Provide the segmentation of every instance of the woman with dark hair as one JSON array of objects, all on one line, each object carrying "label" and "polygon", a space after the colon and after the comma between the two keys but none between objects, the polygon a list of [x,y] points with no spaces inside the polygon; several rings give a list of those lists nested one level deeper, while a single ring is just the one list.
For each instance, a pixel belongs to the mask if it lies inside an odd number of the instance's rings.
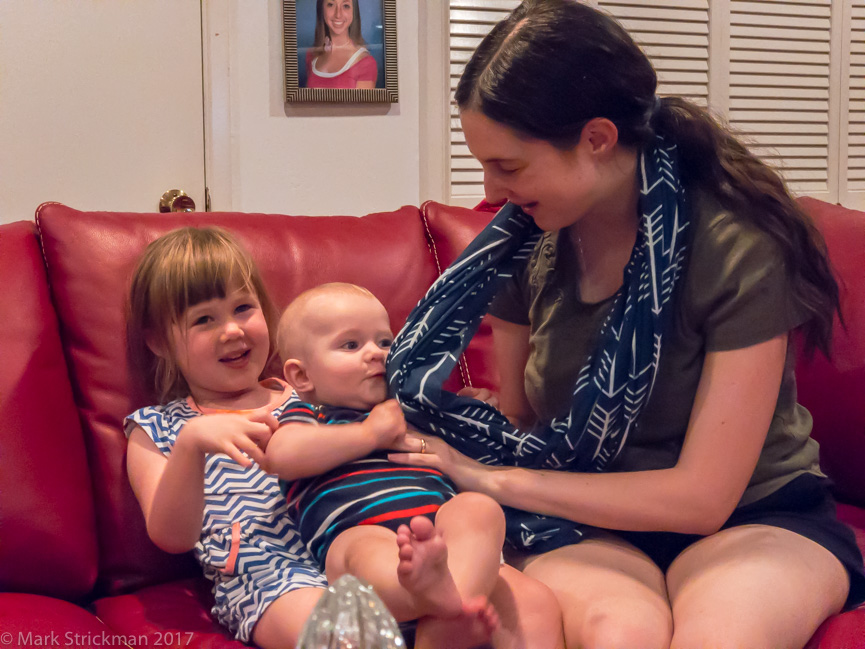
[{"label": "woman with dark hair", "polygon": [[361,33],[361,17],[358,5],[359,0],[316,0],[316,24],[313,48],[306,54],[307,88],[375,88],[378,73],[377,64],[374,57],[368,51]]},{"label": "woman with dark hair", "polygon": [[455,92],[467,144],[483,167],[487,201],[507,204],[508,227],[524,218],[537,238],[492,301],[494,343],[501,378],[499,408],[520,430],[500,439],[515,440],[516,466],[491,466],[472,459],[436,437],[426,436],[426,454],[401,454],[393,459],[440,468],[464,490],[486,493],[507,507],[536,513],[558,522],[544,533],[523,524],[510,561],[554,590],[563,608],[567,646],[606,649],[801,648],[825,618],[865,599],[862,558],[851,532],[836,519],[807,412],[796,403],[792,330],[799,329],[808,349],[828,353],[838,293],[821,238],[778,176],[704,110],[681,98],[656,96],[657,75],[643,52],[613,18],[574,0],[526,0],[485,38],[468,63]]}]

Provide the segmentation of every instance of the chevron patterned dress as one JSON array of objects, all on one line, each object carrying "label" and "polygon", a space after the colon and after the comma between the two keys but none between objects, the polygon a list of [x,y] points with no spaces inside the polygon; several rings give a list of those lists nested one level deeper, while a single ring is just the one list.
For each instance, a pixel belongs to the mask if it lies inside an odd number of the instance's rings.
[{"label": "chevron patterned dress", "polygon": [[[212,614],[242,642],[250,642],[253,627],[268,606],[281,595],[301,587],[326,587],[326,580],[308,553],[290,516],[276,476],[265,473],[256,463],[245,469],[224,454],[207,454],[205,468],[205,506],[202,532],[193,552],[203,568],[205,576],[212,581],[215,600]],[[170,455],[182,426],[191,419],[202,414],[189,399],[180,399],[161,406],[145,407],[127,417],[126,434],[130,434],[135,424],[142,428],[166,457]],[[286,401],[271,412],[277,418],[298,400],[289,398],[290,392],[286,385]]]}]

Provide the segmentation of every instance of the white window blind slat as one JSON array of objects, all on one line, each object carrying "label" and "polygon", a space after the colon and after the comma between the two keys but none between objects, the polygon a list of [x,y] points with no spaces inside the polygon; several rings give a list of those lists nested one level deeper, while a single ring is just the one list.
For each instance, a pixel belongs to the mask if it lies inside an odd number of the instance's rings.
[{"label": "white window blind slat", "polygon": [[828,101],[829,93],[827,89],[817,89],[806,87],[792,88],[788,86],[782,86],[756,85],[752,86],[738,85],[730,91],[729,96],[732,98],[736,97],[744,100],[749,98],[758,99],[762,98],[772,100],[779,99],[783,101],[802,99],[818,99],[824,101]]},{"label": "white window blind slat", "polygon": [[[731,36],[731,38],[749,38],[758,39],[763,38],[774,41],[778,40],[795,42],[801,40],[807,42],[815,39],[803,38],[808,35],[801,33],[809,31],[806,24],[805,29],[791,29],[782,27],[779,25],[751,25],[739,23],[735,36]],[[771,27],[771,33],[767,33],[766,27]],[[732,0],[730,4],[735,5],[735,0]]]},{"label": "white window blind slat", "polygon": [[803,58],[812,53],[824,53],[828,55],[830,51],[830,45],[825,41],[787,40],[779,38],[764,39],[739,36],[731,39],[731,46],[738,50],[744,51],[748,50],[763,53],[793,53]]},{"label": "white window blind slat", "polygon": [[738,2],[738,11],[740,15],[746,15],[750,14],[761,15],[775,15],[788,16],[793,15],[821,18],[825,17],[824,8],[830,6],[831,0],[825,0],[822,2],[805,2],[797,3],[784,1],[780,2],[772,0],[761,0],[763,1]]}]

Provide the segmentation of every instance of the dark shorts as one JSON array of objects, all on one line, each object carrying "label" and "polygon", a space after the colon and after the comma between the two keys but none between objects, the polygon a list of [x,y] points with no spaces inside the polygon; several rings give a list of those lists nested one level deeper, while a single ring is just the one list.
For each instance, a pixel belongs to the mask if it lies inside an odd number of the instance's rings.
[{"label": "dark shorts", "polygon": [[[809,474],[802,474],[772,494],[756,502],[737,508],[721,529],[726,529],[743,525],[757,524],[774,526],[789,530],[816,542],[834,555],[848,572],[850,579],[850,589],[845,609],[853,608],[865,601],[865,572],[862,555],[858,547],[852,530],[837,519],[834,500],[829,491],[828,480]],[[703,537],[669,532],[616,532],[616,535],[624,539],[645,553],[665,572],[676,557],[689,546]]]}]

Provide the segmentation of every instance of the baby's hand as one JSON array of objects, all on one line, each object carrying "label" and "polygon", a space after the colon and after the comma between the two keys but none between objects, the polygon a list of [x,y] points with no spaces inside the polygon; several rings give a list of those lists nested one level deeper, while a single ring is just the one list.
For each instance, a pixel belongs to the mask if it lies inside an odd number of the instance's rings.
[{"label": "baby's hand", "polygon": [[221,414],[203,415],[190,420],[179,432],[175,446],[193,447],[203,454],[208,453],[219,453],[226,454],[243,467],[249,466],[253,460],[261,466],[264,461],[264,450],[277,426],[275,418],[269,413],[257,413],[251,416],[225,413]]},{"label": "baby's hand", "polygon": [[376,448],[390,448],[406,434],[406,422],[402,411],[396,399],[390,399],[375,406],[363,423],[375,440]]}]

